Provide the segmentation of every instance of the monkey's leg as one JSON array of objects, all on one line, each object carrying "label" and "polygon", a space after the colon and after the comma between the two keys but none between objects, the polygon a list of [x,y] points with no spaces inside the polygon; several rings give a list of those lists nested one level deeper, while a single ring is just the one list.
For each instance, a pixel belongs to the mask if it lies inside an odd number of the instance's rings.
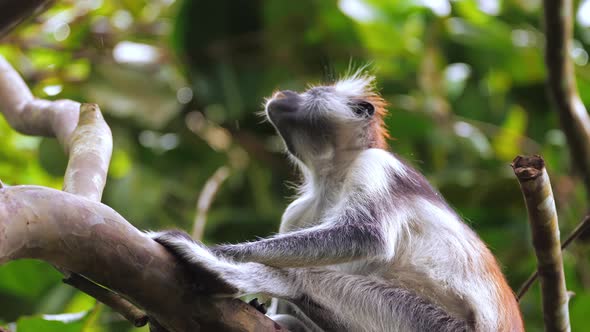
[{"label": "monkey's leg", "polygon": [[[431,303],[410,290],[392,284],[384,280],[367,276],[345,274],[335,271],[314,268],[312,269],[290,269],[291,279],[299,291],[300,296],[296,299],[292,299],[312,320],[326,330],[343,330],[342,325],[346,330],[355,331],[437,331],[446,332],[470,331],[474,330],[465,320],[451,316],[440,307]],[[326,315],[331,317],[322,317]]]}]

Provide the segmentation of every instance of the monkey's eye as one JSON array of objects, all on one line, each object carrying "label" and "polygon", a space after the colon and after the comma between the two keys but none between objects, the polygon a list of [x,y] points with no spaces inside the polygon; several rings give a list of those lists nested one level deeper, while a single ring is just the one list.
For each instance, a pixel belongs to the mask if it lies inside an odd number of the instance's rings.
[{"label": "monkey's eye", "polygon": [[358,116],[362,116],[369,117],[373,115],[375,110],[373,105],[370,103],[365,101],[361,101],[352,105],[352,109]]}]

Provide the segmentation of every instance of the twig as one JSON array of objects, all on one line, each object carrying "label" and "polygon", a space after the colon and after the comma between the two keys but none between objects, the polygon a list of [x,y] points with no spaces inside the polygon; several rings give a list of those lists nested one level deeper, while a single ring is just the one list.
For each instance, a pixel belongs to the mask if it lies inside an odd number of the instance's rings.
[{"label": "twig", "polygon": [[581,174],[587,191],[590,195],[590,118],[579,96],[577,89],[573,63],[569,53],[572,48],[573,12],[572,0],[544,0],[545,46],[545,60],[548,71],[548,77],[547,82],[549,91],[557,108],[562,128],[567,139],[573,165]]},{"label": "twig", "polygon": [[109,303],[113,305],[117,305],[119,307],[110,307],[119,313],[127,315],[124,317],[135,325],[133,326],[140,327],[148,323],[148,317],[140,310],[128,301],[119,295],[104,288],[77,274],[73,274],[63,280],[63,282],[76,288],[93,297],[103,303]]},{"label": "twig", "polygon": [[538,270],[542,293],[545,330],[549,332],[558,331],[570,331],[568,304],[569,298],[566,288],[560,244],[558,223],[556,209],[549,178],[545,168],[544,160],[539,156],[517,156],[512,163],[513,170],[520,184],[527,208],[532,235],[533,244],[538,262]]},{"label": "twig", "polygon": [[201,240],[203,236],[207,214],[217,192],[222,184],[228,177],[230,173],[228,166],[222,166],[216,170],[216,171],[206,182],[198,198],[196,210],[196,215],[194,220],[192,236],[194,239]]},{"label": "twig", "polygon": [[[590,225],[590,215],[588,215],[579,223],[577,227],[573,230],[562,244],[560,249],[563,251],[585,231]],[[524,295],[529,289],[537,278],[538,276],[538,271],[534,271],[530,276],[523,284],[519,289],[517,293],[517,299],[519,302]]]}]

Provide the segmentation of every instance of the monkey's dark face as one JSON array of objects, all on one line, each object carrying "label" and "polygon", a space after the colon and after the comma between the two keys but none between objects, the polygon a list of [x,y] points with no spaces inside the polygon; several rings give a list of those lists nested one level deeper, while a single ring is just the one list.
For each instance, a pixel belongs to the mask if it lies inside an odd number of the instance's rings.
[{"label": "monkey's dark face", "polygon": [[[275,93],[268,101],[266,105],[266,115],[284,141],[289,152],[307,165],[312,160],[329,160],[342,151],[350,152],[357,151],[371,147],[376,138],[375,128],[380,127],[381,118],[375,119],[377,107],[382,106],[381,99],[376,99],[374,94],[368,93],[370,79],[363,77],[354,78],[340,81],[331,86],[318,86],[301,93],[286,90]],[[379,104],[374,106],[375,100]]]}]

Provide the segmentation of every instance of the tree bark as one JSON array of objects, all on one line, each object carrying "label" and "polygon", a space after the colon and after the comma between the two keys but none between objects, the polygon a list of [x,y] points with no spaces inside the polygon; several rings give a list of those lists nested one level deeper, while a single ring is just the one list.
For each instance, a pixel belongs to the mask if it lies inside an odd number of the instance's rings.
[{"label": "tree bark", "polygon": [[546,43],[545,48],[545,60],[548,71],[548,78],[546,84],[555,104],[560,120],[562,129],[566,136],[573,166],[580,174],[584,182],[587,194],[590,195],[590,117],[578,94],[574,68],[569,52],[572,48],[573,12],[572,0],[544,0],[544,19]]}]

